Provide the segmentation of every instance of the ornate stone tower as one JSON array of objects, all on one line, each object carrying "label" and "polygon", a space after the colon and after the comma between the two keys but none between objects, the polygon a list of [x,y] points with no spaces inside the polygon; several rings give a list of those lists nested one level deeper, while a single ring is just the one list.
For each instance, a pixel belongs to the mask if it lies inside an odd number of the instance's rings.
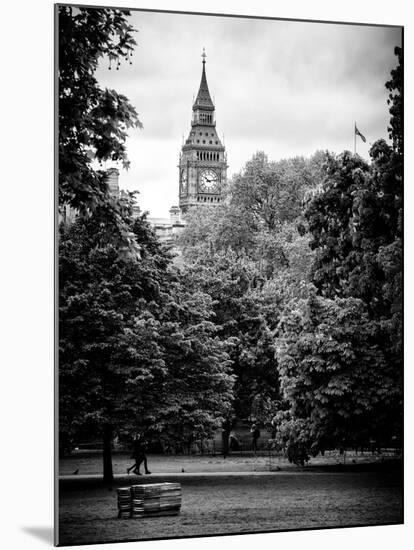
[{"label": "ornate stone tower", "polygon": [[216,132],[215,108],[208,89],[205,66],[206,62],[206,55],[203,48],[202,61],[202,74],[200,86],[197,96],[192,108],[193,113],[190,133],[181,150],[179,164],[179,204],[181,211],[184,215],[192,205],[218,205],[222,199],[222,186],[226,179],[227,161],[225,149]]}]

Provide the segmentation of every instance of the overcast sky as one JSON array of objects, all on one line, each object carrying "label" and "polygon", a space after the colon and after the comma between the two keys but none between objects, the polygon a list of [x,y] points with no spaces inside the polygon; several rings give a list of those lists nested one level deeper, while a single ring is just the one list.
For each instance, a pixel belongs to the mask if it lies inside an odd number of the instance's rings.
[{"label": "overcast sky", "polygon": [[178,159],[183,135],[187,137],[190,127],[193,96],[198,90],[202,71],[201,54],[204,46],[207,54],[206,70],[210,93],[215,98],[217,129],[221,138],[224,134],[229,166],[228,177],[240,170],[256,151],[263,149],[272,161],[297,155],[308,156],[320,148],[337,152],[353,149],[353,121],[367,138],[366,145],[357,137],[357,152],[368,158],[369,143],[381,138],[387,139],[388,108],[386,103],[387,93],[384,85],[396,63],[393,48],[401,43],[401,30],[397,28],[359,26],[178,14],[153,13],[133,11],[130,19],[137,31],[137,43],[132,65],[122,64],[119,71],[109,69],[106,59],[96,73],[101,85],[113,88],[127,96],[138,112],[144,129],[131,131],[127,145],[132,167],[127,171],[121,169],[120,188],[139,191],[139,205],[153,216],[168,217],[169,207],[178,204]]}]

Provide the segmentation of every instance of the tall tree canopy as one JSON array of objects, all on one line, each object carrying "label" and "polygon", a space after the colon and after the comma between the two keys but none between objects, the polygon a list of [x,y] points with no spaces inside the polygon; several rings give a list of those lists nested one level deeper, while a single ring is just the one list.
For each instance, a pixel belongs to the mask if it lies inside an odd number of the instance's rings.
[{"label": "tall tree canopy", "polygon": [[59,197],[59,206],[69,205],[82,215],[93,212],[97,208],[106,208],[107,224],[112,226],[112,231],[118,231],[127,237],[117,203],[109,195],[106,181],[106,172],[95,167],[106,160],[121,162],[125,168],[129,165],[126,149],[126,140],[129,129],[141,126],[137,113],[126,97],[111,89],[101,89],[95,76],[98,63],[105,58],[119,69],[120,62],[129,62],[135,44],[133,27],[128,23],[129,12],[124,10],[79,8],[74,6],[58,6],[59,47],[58,66],[58,83]]},{"label": "tall tree canopy", "polygon": [[[367,443],[371,437],[390,445],[392,438],[400,438],[402,426],[402,237],[402,69],[399,65],[386,85],[390,93],[390,135],[393,147],[380,139],[370,149],[370,163],[348,152],[337,155],[320,151],[310,159],[296,158],[272,163],[264,153],[257,153],[227,185],[225,203],[214,209],[196,209],[190,213],[182,241],[185,260],[198,270],[205,283],[205,290],[214,298],[216,319],[232,345],[229,351],[236,377],[234,411],[238,415],[256,414],[258,402],[268,400],[267,415],[273,406],[279,419],[279,441],[293,459],[332,446]],[[401,63],[401,50],[395,49]]]},{"label": "tall tree canopy", "polygon": [[[60,279],[60,433],[63,446],[85,433],[100,433],[104,443],[104,479],[112,480],[111,441],[115,433],[122,437],[138,427],[163,446],[177,448],[210,436],[221,424],[228,436],[231,419],[252,417],[267,425],[277,411],[279,443],[295,461],[329,447],[362,444],[373,436],[384,444],[401,435],[402,355],[402,66],[395,68],[388,83],[391,120],[389,130],[393,146],[380,139],[370,149],[371,163],[346,151],[339,155],[319,151],[309,159],[299,157],[273,162],[262,152],[256,153],[225,187],[225,201],[213,208],[192,208],[179,244],[183,252],[182,266],[174,267],[170,253],[160,245],[144,217],[133,218],[133,197],[110,197],[104,171],[95,168],[103,160],[121,161],[127,168],[126,140],[128,129],[141,126],[136,111],[123,96],[112,90],[101,90],[94,75],[99,60],[106,56],[116,69],[121,61],[129,61],[135,42],[126,10],[90,9],[59,6],[59,203],[73,207],[79,214],[73,223],[60,225],[59,275]],[[134,253],[124,245],[126,240],[137,245]],[[403,52],[395,49],[401,65]]]},{"label": "tall tree canopy", "polygon": [[[310,452],[315,454],[328,448],[343,448],[368,444],[370,438],[375,438],[379,445],[389,445],[393,437],[400,434],[399,413],[400,388],[395,382],[395,365],[387,360],[379,336],[381,332],[379,324],[372,321],[362,300],[351,298],[328,299],[311,294],[309,298],[292,301],[281,319],[279,334],[276,344],[283,395],[289,406],[278,413],[279,424],[278,437],[279,443],[291,450]],[[300,453],[296,458],[303,459]]]},{"label": "tall tree canopy", "polygon": [[77,212],[75,222],[60,224],[59,259],[60,354],[59,358],[60,434],[61,447],[67,447],[83,433],[100,434],[103,439],[104,480],[112,480],[111,442],[115,433],[122,435],[138,428],[146,431],[148,436],[164,444],[183,445],[194,439],[208,436],[227,414],[232,394],[233,378],[229,370],[230,360],[214,323],[211,297],[192,285],[191,280],[171,267],[171,257],[161,246],[144,218],[133,219],[133,197],[115,197],[109,193],[106,172],[95,168],[105,160],[120,162],[127,168],[126,140],[128,129],[141,126],[135,109],[124,96],[113,90],[101,89],[94,75],[99,61],[106,57],[111,70],[130,60],[135,42],[133,38],[134,29],[128,22],[129,11],[113,9],[95,9],[58,6],[59,47],[59,203],[62,208],[69,206]]},{"label": "tall tree canopy", "polygon": [[186,217],[186,228],[180,239],[187,270],[194,273],[201,288],[212,297],[215,316],[214,321],[218,327],[220,336],[226,343],[236,381],[234,387],[233,416],[240,418],[253,417],[267,425],[270,421],[275,402],[280,400],[279,378],[274,349],[274,335],[286,301],[294,296],[302,296],[305,290],[312,256],[304,221],[301,217],[302,202],[307,193],[317,186],[325,155],[319,152],[310,159],[296,158],[271,163],[263,152],[253,156],[242,171],[230,180],[225,190],[226,201],[215,207],[193,208]]},{"label": "tall tree canopy", "polygon": [[387,101],[390,106],[390,116],[389,136],[393,143],[394,148],[401,156],[403,153],[403,148],[404,144],[403,137],[403,104],[404,98],[403,94],[404,76],[404,66],[403,51],[401,47],[396,47],[394,52],[398,59],[398,64],[396,68],[391,71],[391,79],[384,84],[389,92],[389,97]]},{"label": "tall tree canopy", "polygon": [[[282,390],[290,406],[279,414],[281,436],[287,446],[296,446],[295,452],[303,457],[312,448],[318,450],[328,444],[366,442],[371,436],[386,445],[402,437],[402,205],[403,198],[401,114],[401,67],[396,68],[387,87],[395,92],[392,96],[390,136],[393,140],[393,148],[383,140],[376,141],[370,149],[371,163],[367,163],[358,156],[345,152],[339,155],[326,155],[325,176],[317,191],[306,203],[305,216],[311,236],[310,245],[315,254],[311,270],[311,279],[321,297],[312,296],[298,303],[294,300],[288,303],[279,330],[279,359]],[[401,52],[397,48],[396,52],[401,62]]]},{"label": "tall tree canopy", "polygon": [[62,444],[77,437],[83,432],[101,434],[104,442],[104,478],[109,481],[112,477],[110,451],[111,441],[115,433],[122,435],[137,429],[145,430],[149,437],[164,444],[183,445],[194,439],[211,436],[212,430],[222,422],[231,404],[233,380],[229,367],[230,361],[223,341],[218,338],[216,325],[211,321],[213,314],[211,297],[195,287],[190,278],[172,269],[170,256],[162,249],[144,218],[137,218],[130,227],[141,247],[141,257],[121,254],[114,244],[102,244],[103,223],[97,210],[92,218],[85,220],[80,218],[69,226],[62,225],[60,247],[60,425]]}]

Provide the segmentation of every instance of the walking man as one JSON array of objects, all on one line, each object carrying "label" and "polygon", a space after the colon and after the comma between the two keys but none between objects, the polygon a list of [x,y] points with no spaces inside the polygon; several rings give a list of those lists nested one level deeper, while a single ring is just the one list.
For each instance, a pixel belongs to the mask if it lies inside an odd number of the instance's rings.
[{"label": "walking man", "polygon": [[250,431],[252,435],[252,449],[254,453],[255,454],[256,454],[257,448],[257,440],[259,439],[260,435],[260,431],[256,425],[257,424],[253,424]]},{"label": "walking man", "polygon": [[147,462],[147,458],[145,453],[146,449],[146,443],[142,438],[141,434],[137,433],[134,436],[132,447],[132,454],[131,458],[135,458],[135,464],[127,468],[127,473],[129,474],[131,470],[137,475],[141,475],[140,470],[140,466],[143,461],[146,474],[152,474],[148,469]]}]

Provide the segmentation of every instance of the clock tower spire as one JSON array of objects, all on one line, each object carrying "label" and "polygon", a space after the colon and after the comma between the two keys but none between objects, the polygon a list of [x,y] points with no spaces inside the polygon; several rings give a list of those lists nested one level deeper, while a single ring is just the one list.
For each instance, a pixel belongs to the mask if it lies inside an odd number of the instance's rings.
[{"label": "clock tower spire", "polygon": [[182,147],[180,154],[179,167],[179,203],[181,211],[184,215],[191,206],[204,205],[218,205],[222,199],[222,187],[226,179],[227,161],[225,149],[216,131],[215,107],[210,95],[206,74],[206,54],[203,47],[202,60],[202,72],[199,90],[192,108],[193,113],[190,133]]}]

